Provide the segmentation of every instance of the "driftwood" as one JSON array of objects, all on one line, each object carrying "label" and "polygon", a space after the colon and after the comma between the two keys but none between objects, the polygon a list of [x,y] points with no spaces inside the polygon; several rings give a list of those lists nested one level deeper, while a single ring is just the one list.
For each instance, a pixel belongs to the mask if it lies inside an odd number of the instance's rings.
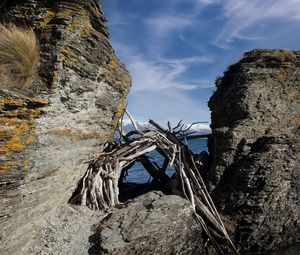
[{"label": "driftwood", "polygon": [[[229,247],[237,254],[239,254],[229,236],[209,194],[200,173],[202,164],[182,141],[199,137],[188,132],[191,127],[184,129],[180,121],[174,129],[168,122],[168,129],[163,128],[153,120],[148,121],[155,128],[152,130],[147,130],[143,131],[139,130],[131,115],[128,114],[136,130],[125,135],[120,127],[120,139],[119,143],[112,146],[107,146],[104,151],[96,156],[88,162],[88,168],[80,183],[78,193],[71,199],[71,203],[81,204],[95,210],[107,209],[119,205],[119,184],[126,170],[136,161],[140,161],[144,167],[154,179],[159,181],[170,188],[175,194],[179,194],[186,198],[191,204],[192,210],[212,243],[219,254],[225,254],[223,247],[220,243],[226,241]],[[158,151],[165,159],[164,163],[162,167],[151,161],[146,154],[154,150]],[[165,172],[168,166],[174,166],[176,175],[177,183],[172,182],[171,178],[167,176]],[[207,137],[208,135],[202,135],[201,137]]]}]

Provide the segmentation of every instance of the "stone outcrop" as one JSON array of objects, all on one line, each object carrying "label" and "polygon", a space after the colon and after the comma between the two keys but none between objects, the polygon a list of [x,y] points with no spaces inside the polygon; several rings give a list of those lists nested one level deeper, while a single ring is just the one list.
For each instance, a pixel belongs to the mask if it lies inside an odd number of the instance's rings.
[{"label": "stone outcrop", "polygon": [[30,251],[26,253],[22,255],[87,255],[85,254],[94,255],[98,255],[97,247],[95,243],[97,239],[94,234],[94,231],[99,225],[106,213],[102,211],[91,210],[86,207],[69,205],[64,205],[55,210],[54,214],[49,217],[46,224],[42,229],[40,233],[40,248],[35,250],[34,252]]},{"label": "stone outcrop", "polygon": [[17,90],[6,90],[0,86],[0,242],[1,254],[24,254],[34,248],[38,241],[39,229],[59,205],[67,202],[77,182],[87,169],[84,161],[100,150],[101,144],[113,137],[114,129],[125,108],[125,101],[131,82],[128,72],[116,57],[109,41],[109,35],[98,0],[62,0],[58,1],[42,0],[24,0],[4,1],[0,2],[1,20],[6,23],[33,28],[39,39],[41,52],[39,72],[40,78],[31,89]]},{"label": "stone outcrop", "polygon": [[212,112],[212,137],[208,144],[212,159],[209,178],[215,201],[224,216],[231,221],[235,240],[244,250],[269,250],[300,241],[300,97],[300,52],[276,50],[255,50],[245,54],[239,62],[229,67],[224,76],[216,81],[217,89],[209,102],[209,106]]},{"label": "stone outcrop", "polygon": [[184,255],[195,254],[203,254],[204,251],[202,237],[202,229],[200,225],[194,217],[189,202],[178,196],[172,195],[167,196],[160,192],[155,191],[148,193],[137,198],[131,202],[126,207],[114,212],[110,218],[101,222],[98,238],[98,244],[96,248],[100,254],[109,254],[113,255],[118,254],[146,254],[180,254]]}]

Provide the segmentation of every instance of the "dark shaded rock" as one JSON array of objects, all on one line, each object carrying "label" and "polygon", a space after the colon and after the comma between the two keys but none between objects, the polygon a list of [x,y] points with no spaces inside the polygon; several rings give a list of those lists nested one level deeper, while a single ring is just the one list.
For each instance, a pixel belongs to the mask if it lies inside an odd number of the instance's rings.
[{"label": "dark shaded rock", "polygon": [[0,246],[1,254],[23,254],[39,245],[39,232],[47,219],[57,207],[68,201],[78,181],[86,170],[85,160],[101,149],[101,144],[113,137],[115,127],[125,108],[126,98],[131,82],[128,72],[116,57],[109,41],[105,20],[98,1],[94,0],[78,1],[61,0],[57,1],[43,0],[18,0],[14,1],[0,1],[0,17],[3,22],[33,28],[39,38],[41,55],[39,73],[42,81],[36,81],[34,86],[29,89],[16,89],[6,90],[0,87]]},{"label": "dark shaded rock", "polygon": [[274,249],[300,240],[300,100],[300,52],[273,50],[255,50],[245,54],[242,60],[230,67],[223,77],[217,80],[217,90],[209,101],[209,106],[212,112],[212,138],[209,143],[209,149],[212,159],[209,179],[215,201],[224,216],[231,221],[234,231],[234,240],[245,250],[259,251]]},{"label": "dark shaded rock", "polygon": [[194,217],[189,203],[181,197],[173,195],[164,195],[160,192],[151,192],[137,198],[128,204],[128,206],[117,211],[114,211],[111,217],[106,221],[101,223],[100,228],[100,241],[98,251],[102,254],[158,254],[203,254],[203,249],[202,232],[201,227]]}]

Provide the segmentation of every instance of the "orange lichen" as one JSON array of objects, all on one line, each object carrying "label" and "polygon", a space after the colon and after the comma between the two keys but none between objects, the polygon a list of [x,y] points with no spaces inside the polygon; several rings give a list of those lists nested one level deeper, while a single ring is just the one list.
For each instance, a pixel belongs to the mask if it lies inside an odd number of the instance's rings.
[{"label": "orange lichen", "polygon": [[6,143],[1,145],[0,152],[0,154],[3,154],[11,152],[19,152],[25,149],[25,145],[23,141],[22,143],[21,136],[26,135],[30,128],[28,124],[24,121],[19,120],[15,119],[8,119],[2,118],[4,119],[0,119],[0,128],[2,132],[0,134],[0,140],[5,141],[6,141]]},{"label": "orange lichen", "polygon": [[67,34],[69,34],[73,33],[75,29],[80,29],[81,27],[81,22],[79,18],[77,17],[75,17],[71,20],[73,21],[69,24],[67,26],[65,30]]},{"label": "orange lichen", "polygon": [[89,20],[90,19],[85,19],[83,22],[81,30],[81,33],[80,33],[82,37],[87,37],[90,33],[91,24]]},{"label": "orange lichen", "polygon": [[40,116],[41,112],[41,109],[30,109],[28,112],[28,119],[30,123],[30,124],[34,124],[36,118]]},{"label": "orange lichen", "polygon": [[28,145],[34,141],[34,136],[33,135],[29,135],[27,139],[25,140],[25,144]]},{"label": "orange lichen", "polygon": [[126,107],[126,99],[124,99],[116,110],[113,117],[111,124],[115,127],[117,126],[119,120],[124,114]]},{"label": "orange lichen", "polygon": [[125,111],[125,107],[123,106],[119,108],[118,108],[114,115],[116,118],[120,118],[122,115],[123,117],[123,115]]},{"label": "orange lichen", "polygon": [[[9,144],[8,144],[5,146],[4,145],[4,150],[5,152],[5,148],[6,147],[8,151],[20,152],[20,151],[24,150],[25,146],[21,143],[20,138],[18,136],[14,135],[11,139]],[[1,149],[0,152],[1,154]]]},{"label": "orange lichen", "polygon": [[13,168],[17,166],[16,162],[10,161],[6,162],[3,162],[0,166],[0,173],[6,172]]},{"label": "orange lichen", "polygon": [[61,9],[56,15],[59,17],[74,17],[76,16],[81,17],[85,17],[87,13],[85,9]]},{"label": "orange lichen", "polygon": [[38,97],[34,97],[30,98],[26,97],[28,99],[29,99],[31,103],[39,104],[43,106],[45,106],[49,104],[49,100],[47,99],[43,99]]},{"label": "orange lichen", "polygon": [[123,91],[127,89],[128,87],[125,83],[120,81],[116,81],[113,86],[115,88],[119,91]]},{"label": "orange lichen", "polygon": [[109,83],[113,88],[119,92],[123,93],[123,92],[128,90],[129,88],[129,86],[127,85],[129,82],[126,76],[126,75],[123,74],[118,72],[118,68],[120,65],[120,63],[117,57],[113,54],[107,64],[106,69],[103,70],[101,74],[101,78],[100,75],[97,80],[99,81],[103,80],[103,81],[111,79],[113,81]]},{"label": "orange lichen", "polygon": [[3,105],[5,105],[13,107],[23,107],[25,105],[24,102],[13,100],[13,98],[9,97],[7,98],[0,98],[0,106]]},{"label": "orange lichen", "polygon": [[43,29],[47,28],[48,25],[49,27],[49,23],[55,16],[55,15],[54,11],[53,11],[49,9],[47,9],[42,19],[43,20],[39,22],[36,27],[38,29]]},{"label": "orange lichen", "polygon": [[73,61],[77,61],[79,57],[70,49],[66,48],[62,48],[61,51],[62,54],[64,54],[66,58]]},{"label": "orange lichen", "polygon": [[25,160],[23,164],[23,168],[25,172],[27,172],[29,168],[29,161],[27,160]]},{"label": "orange lichen", "polygon": [[27,111],[25,109],[22,109],[18,110],[14,110],[7,112],[3,112],[3,114],[1,114],[5,117],[10,118],[16,117],[22,119],[26,118],[27,116]]},{"label": "orange lichen", "polygon": [[67,34],[71,34],[75,31],[77,30],[81,34],[89,31],[87,29],[87,24],[85,24],[87,14],[86,10],[82,9],[78,9],[76,10],[63,10],[56,14],[56,16],[61,17],[72,17],[72,19],[70,23],[66,26],[65,31]]},{"label": "orange lichen", "polygon": [[59,62],[63,62],[65,59],[65,55],[63,54],[59,54],[57,57],[57,61]]},{"label": "orange lichen", "polygon": [[67,62],[73,63],[77,62],[78,58],[79,58],[78,55],[75,54],[72,50],[68,48],[62,47],[60,51],[60,53],[57,58],[57,61],[60,62],[69,61]]},{"label": "orange lichen", "polygon": [[15,160],[12,160],[11,156],[17,153],[23,152],[26,148],[34,139],[35,119],[39,117],[41,113],[41,107],[48,104],[48,100],[36,97],[31,98],[24,96],[17,96],[14,98],[9,97],[5,98],[0,98],[0,153],[5,159],[4,163],[0,164],[0,169],[2,172],[11,170],[13,168],[18,168],[26,170],[28,167],[28,163],[24,162],[23,163]]}]

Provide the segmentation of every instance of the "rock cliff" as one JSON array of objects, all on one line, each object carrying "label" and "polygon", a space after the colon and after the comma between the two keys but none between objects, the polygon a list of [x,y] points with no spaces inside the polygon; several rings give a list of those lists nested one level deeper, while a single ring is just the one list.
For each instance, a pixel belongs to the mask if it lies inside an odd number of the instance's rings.
[{"label": "rock cliff", "polygon": [[300,241],[300,107],[300,53],[286,50],[255,50],[244,54],[243,59],[228,68],[223,77],[216,81],[217,89],[209,102],[209,106],[212,112],[212,137],[209,143],[209,149],[212,159],[212,164],[209,174],[209,178],[215,201],[224,216],[231,221],[236,242],[245,250],[251,250],[255,251],[275,249],[281,246]]},{"label": "rock cliff", "polygon": [[117,121],[124,111],[126,98],[131,82],[128,72],[115,55],[109,41],[109,35],[98,0],[61,0],[57,1],[43,0],[21,0],[7,1],[1,0],[0,4],[1,22],[32,28],[38,37],[40,45],[40,63],[39,72],[40,80],[35,82],[31,89],[17,90],[6,90],[0,86],[0,244],[1,254],[24,254],[34,248],[38,241],[39,232],[41,227],[58,206],[67,202],[77,182],[86,170],[85,160],[94,154],[106,140],[112,138]]}]

